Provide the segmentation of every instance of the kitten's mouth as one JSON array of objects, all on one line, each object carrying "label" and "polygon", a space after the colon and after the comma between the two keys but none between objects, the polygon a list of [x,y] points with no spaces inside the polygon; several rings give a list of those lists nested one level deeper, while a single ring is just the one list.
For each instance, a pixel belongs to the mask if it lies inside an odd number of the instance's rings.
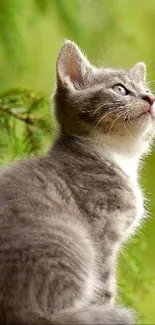
[{"label": "kitten's mouth", "polygon": [[125,119],[126,122],[129,122],[133,120],[137,120],[141,118],[142,117],[152,117],[150,118],[155,119],[155,104],[151,105],[150,107],[148,107],[142,112],[138,114],[133,116],[129,116],[126,118]]},{"label": "kitten's mouth", "polygon": [[151,115],[151,108],[150,108],[146,110],[135,117],[137,119],[138,119],[143,116],[146,116]]}]

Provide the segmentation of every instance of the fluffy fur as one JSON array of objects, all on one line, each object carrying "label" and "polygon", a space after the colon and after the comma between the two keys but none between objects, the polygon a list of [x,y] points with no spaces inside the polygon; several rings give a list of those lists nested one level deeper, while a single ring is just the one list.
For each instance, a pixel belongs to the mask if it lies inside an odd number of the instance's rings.
[{"label": "fluffy fur", "polygon": [[59,135],[52,148],[45,157],[26,160],[12,166],[1,169],[0,178],[0,300],[0,323],[4,325],[25,324],[29,325],[60,324],[133,324],[135,321],[130,310],[114,305],[116,292],[115,269],[117,253],[121,245],[135,229],[142,219],[143,213],[143,201],[137,178],[137,171],[140,159],[149,148],[154,131],[155,122],[154,117],[154,98],[148,89],[145,79],[145,65],[140,62],[129,71],[110,69],[99,69],[91,65],[80,50],[74,43],[67,41],[62,47],[57,63],[57,86],[54,96],[56,118],[59,124]]}]

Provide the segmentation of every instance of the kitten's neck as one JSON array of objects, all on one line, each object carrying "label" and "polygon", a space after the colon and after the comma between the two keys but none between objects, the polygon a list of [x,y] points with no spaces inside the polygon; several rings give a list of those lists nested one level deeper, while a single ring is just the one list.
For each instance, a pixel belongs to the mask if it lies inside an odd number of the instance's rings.
[{"label": "kitten's neck", "polygon": [[119,166],[128,177],[132,180],[137,180],[138,170],[141,161],[145,154],[149,152],[151,146],[152,136],[152,132],[147,132],[142,136],[133,138],[132,136],[127,139],[125,138],[111,137],[107,135],[98,135],[89,140],[94,148],[99,153],[101,157],[106,154],[109,159]]},{"label": "kitten's neck", "polygon": [[139,156],[135,156],[130,154],[130,153],[125,152],[121,152],[115,148],[113,148],[109,147],[104,144],[103,146],[94,145],[94,150],[98,152],[102,160],[106,155],[108,159],[109,160],[113,163],[114,163],[129,177],[131,181],[136,181],[137,179],[139,162],[140,158]]},{"label": "kitten's neck", "polygon": [[105,157],[113,163],[117,165],[130,179],[130,180],[135,181],[137,180],[137,173],[140,160],[141,157],[140,154],[133,154],[133,152],[129,151],[122,151],[116,147],[111,147],[107,144],[105,143],[102,145],[90,140],[91,139],[87,139],[85,143],[89,143],[90,149],[92,152],[92,149],[99,154],[99,155],[101,159],[105,159]]},{"label": "kitten's neck", "polygon": [[79,151],[79,156],[84,151],[85,153],[88,152],[92,154],[95,153],[99,156],[101,160],[105,160],[105,158],[110,161],[110,163],[117,165],[130,179],[130,180],[135,182],[137,179],[137,172],[140,158],[139,155],[132,155],[131,152],[122,152],[115,147],[108,146],[105,142],[104,144],[100,144],[89,138],[86,138],[78,136],[74,137],[70,136],[61,136],[57,142],[57,146],[59,142],[61,147],[65,145],[65,142],[68,149],[70,147],[71,151],[77,151],[80,147],[83,151]]}]

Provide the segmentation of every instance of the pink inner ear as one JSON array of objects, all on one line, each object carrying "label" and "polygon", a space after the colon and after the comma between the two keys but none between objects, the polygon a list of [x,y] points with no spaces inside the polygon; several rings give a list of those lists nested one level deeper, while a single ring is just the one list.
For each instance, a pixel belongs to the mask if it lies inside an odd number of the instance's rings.
[{"label": "pink inner ear", "polygon": [[73,74],[69,76],[71,77],[70,78],[72,82],[73,83],[77,83],[82,84],[83,82],[82,76],[79,74]]},{"label": "pink inner ear", "polygon": [[[75,53],[71,54],[70,55],[70,58],[67,58],[66,62],[65,73],[68,77],[69,76],[73,84],[78,83],[83,83],[82,73],[81,68],[81,63],[79,59]],[[71,57],[72,56],[73,54],[73,57]]]},{"label": "pink inner ear", "polygon": [[80,51],[74,44],[70,43],[66,43],[62,49],[62,50],[58,59],[57,69],[58,75],[58,79],[60,83],[60,80],[62,84],[65,84],[65,77],[69,77],[74,86],[76,87],[76,85],[83,84],[82,66],[82,62],[83,58],[82,53],[80,53]]},{"label": "pink inner ear", "polygon": [[81,51],[76,44],[72,43],[71,41],[67,41],[63,46],[59,55],[57,63],[57,82],[64,86],[67,85],[67,77],[69,77],[71,81],[75,88],[79,89],[80,85],[83,89],[85,83],[86,83],[88,76],[88,72],[92,71],[91,66]]}]

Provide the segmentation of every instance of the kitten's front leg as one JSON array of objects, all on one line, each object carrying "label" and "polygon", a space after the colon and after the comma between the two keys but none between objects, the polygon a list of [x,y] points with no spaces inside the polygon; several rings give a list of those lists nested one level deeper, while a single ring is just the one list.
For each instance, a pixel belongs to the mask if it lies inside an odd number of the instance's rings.
[{"label": "kitten's front leg", "polygon": [[100,271],[100,275],[101,283],[100,290],[98,296],[98,302],[102,304],[113,304],[115,303],[116,291],[116,279],[114,269],[112,265],[108,268],[106,268],[108,267],[103,265],[101,270]]},{"label": "kitten's front leg", "polygon": [[115,303],[116,291],[116,284],[115,265],[115,259],[114,252],[109,252],[108,256],[105,254],[101,254],[98,264],[98,277],[99,281],[98,290],[96,298],[93,302],[100,304],[111,304],[111,305]]}]

